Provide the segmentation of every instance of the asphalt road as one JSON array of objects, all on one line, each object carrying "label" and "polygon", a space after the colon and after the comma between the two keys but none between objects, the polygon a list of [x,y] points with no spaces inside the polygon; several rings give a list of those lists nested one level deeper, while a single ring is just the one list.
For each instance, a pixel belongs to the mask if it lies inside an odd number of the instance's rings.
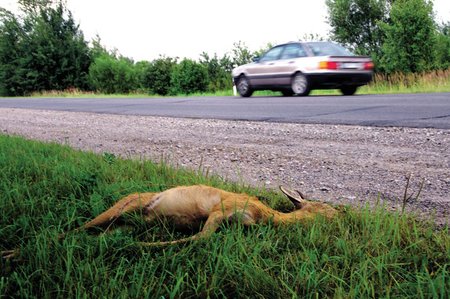
[{"label": "asphalt road", "polygon": [[119,114],[142,115],[195,118],[208,118],[232,120],[245,120],[315,124],[338,124],[372,126],[389,126],[420,127],[450,129],[450,93],[435,93],[429,94],[379,95],[333,96],[285,97],[253,97],[249,98],[231,97],[141,98],[0,98],[0,108],[17,108]]}]

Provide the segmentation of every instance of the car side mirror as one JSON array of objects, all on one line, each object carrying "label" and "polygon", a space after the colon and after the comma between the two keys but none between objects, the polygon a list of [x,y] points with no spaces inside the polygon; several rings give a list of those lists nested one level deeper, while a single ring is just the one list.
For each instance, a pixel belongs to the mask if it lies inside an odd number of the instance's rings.
[{"label": "car side mirror", "polygon": [[260,58],[259,56],[256,56],[252,58],[252,61],[256,63],[259,62]]}]

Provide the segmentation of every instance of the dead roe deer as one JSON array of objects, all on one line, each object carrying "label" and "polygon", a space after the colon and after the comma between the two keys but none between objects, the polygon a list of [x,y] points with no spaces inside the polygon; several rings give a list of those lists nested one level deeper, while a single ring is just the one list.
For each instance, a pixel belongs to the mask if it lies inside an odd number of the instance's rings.
[{"label": "dead roe deer", "polygon": [[198,226],[202,221],[206,220],[202,230],[198,233],[190,237],[173,241],[145,243],[141,241],[140,245],[166,245],[180,243],[207,237],[216,231],[222,222],[238,218],[245,225],[249,225],[259,223],[263,224],[272,221],[274,225],[306,221],[312,219],[319,214],[330,219],[337,214],[337,210],[325,203],[307,201],[299,191],[280,187],[281,190],[292,202],[297,210],[289,213],[284,213],[274,210],[260,202],[257,197],[248,195],[229,192],[217,188],[202,185],[184,186],[172,188],[160,193],[137,193],[129,195],[118,201],[115,205],[81,227],[81,229],[88,229],[94,227],[108,225],[125,213],[139,210],[147,221],[152,221],[158,218],[168,218],[175,226],[182,227]]},{"label": "dead roe deer", "polygon": [[[199,225],[202,221],[206,221],[201,231],[193,236],[173,241],[159,242],[140,242],[139,244],[145,246],[170,245],[199,239],[206,238],[215,232],[223,221],[231,221],[235,219],[240,219],[244,225],[264,224],[270,221],[275,225],[307,221],[312,219],[317,215],[321,215],[327,218],[332,218],[338,213],[336,209],[324,203],[309,201],[298,191],[280,187],[281,191],[289,198],[296,208],[293,212],[285,213],[274,210],[260,202],[257,197],[248,195],[229,192],[217,188],[201,185],[175,187],[160,193],[134,193],[123,198],[106,211],[76,230],[77,231],[90,228],[110,225],[121,216],[126,213],[140,211],[146,221],[152,221],[159,218],[167,218],[177,227],[191,227]],[[6,259],[18,256],[19,249],[2,251],[2,257]]]}]

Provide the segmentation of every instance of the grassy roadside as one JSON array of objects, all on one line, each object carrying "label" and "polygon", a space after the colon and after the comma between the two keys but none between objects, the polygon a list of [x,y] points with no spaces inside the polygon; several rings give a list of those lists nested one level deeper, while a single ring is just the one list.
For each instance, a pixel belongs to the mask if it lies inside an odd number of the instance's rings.
[{"label": "grassy roadside", "polygon": [[57,235],[75,228],[97,215],[122,196],[137,191],[159,191],[178,185],[202,183],[237,192],[245,192],[265,197],[268,205],[281,210],[291,209],[290,203],[277,193],[225,182],[220,178],[182,169],[173,169],[162,163],[155,164],[148,161],[123,160],[109,154],[98,155],[73,150],[68,147],[25,140],[20,138],[0,135],[0,250],[22,247],[19,261],[1,261],[0,274],[0,295],[7,297],[72,297],[105,298],[128,297],[172,298],[223,297],[280,298],[298,297],[313,298],[333,297],[342,298],[390,297],[395,298],[448,298],[450,283],[450,231],[436,231],[434,226],[406,215],[385,212],[380,206],[376,210],[341,208],[341,216],[331,221],[319,219],[306,225],[293,225],[285,227],[259,226],[245,228],[238,224],[226,224],[209,240],[162,248],[140,248],[135,245],[135,240],[150,241],[175,239],[186,234],[173,230],[169,223],[144,224],[136,214],[128,217],[134,227],[96,236],[85,233],[70,233],[61,241]]},{"label": "grassy roadside", "polygon": [[[399,73],[388,76],[379,74],[375,74],[374,79],[371,83],[358,89],[357,94],[368,94],[425,93],[450,92],[450,70],[444,71],[437,71],[421,74],[411,74],[407,75]],[[33,97],[66,97],[95,98],[122,98],[131,97],[136,98],[163,97],[138,91],[128,94],[101,94],[93,92],[86,92],[72,89],[64,91],[54,91],[36,92],[31,95]],[[175,96],[233,96],[232,87],[230,89],[216,92],[196,93],[187,95],[183,93]],[[339,90],[313,90],[310,95],[340,95]],[[267,96],[278,96],[282,93],[267,91],[257,91],[254,95]]]}]

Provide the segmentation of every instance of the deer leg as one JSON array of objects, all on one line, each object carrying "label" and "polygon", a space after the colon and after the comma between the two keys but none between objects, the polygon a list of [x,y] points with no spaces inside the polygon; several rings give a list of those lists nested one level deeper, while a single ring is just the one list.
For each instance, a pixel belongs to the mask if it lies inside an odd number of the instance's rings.
[{"label": "deer leg", "polygon": [[80,229],[88,229],[92,227],[103,226],[108,225],[124,214],[130,212],[136,211],[141,209],[150,203],[154,197],[158,193],[144,193],[140,194],[137,193],[126,196],[120,200],[109,209],[102,213],[92,220],[84,224]]},{"label": "deer leg", "polygon": [[138,245],[143,246],[161,246],[170,245],[189,242],[195,240],[208,238],[210,236],[218,229],[220,225],[225,219],[224,213],[221,211],[217,211],[210,214],[202,230],[198,233],[190,237],[172,241],[152,242],[139,242]]}]

